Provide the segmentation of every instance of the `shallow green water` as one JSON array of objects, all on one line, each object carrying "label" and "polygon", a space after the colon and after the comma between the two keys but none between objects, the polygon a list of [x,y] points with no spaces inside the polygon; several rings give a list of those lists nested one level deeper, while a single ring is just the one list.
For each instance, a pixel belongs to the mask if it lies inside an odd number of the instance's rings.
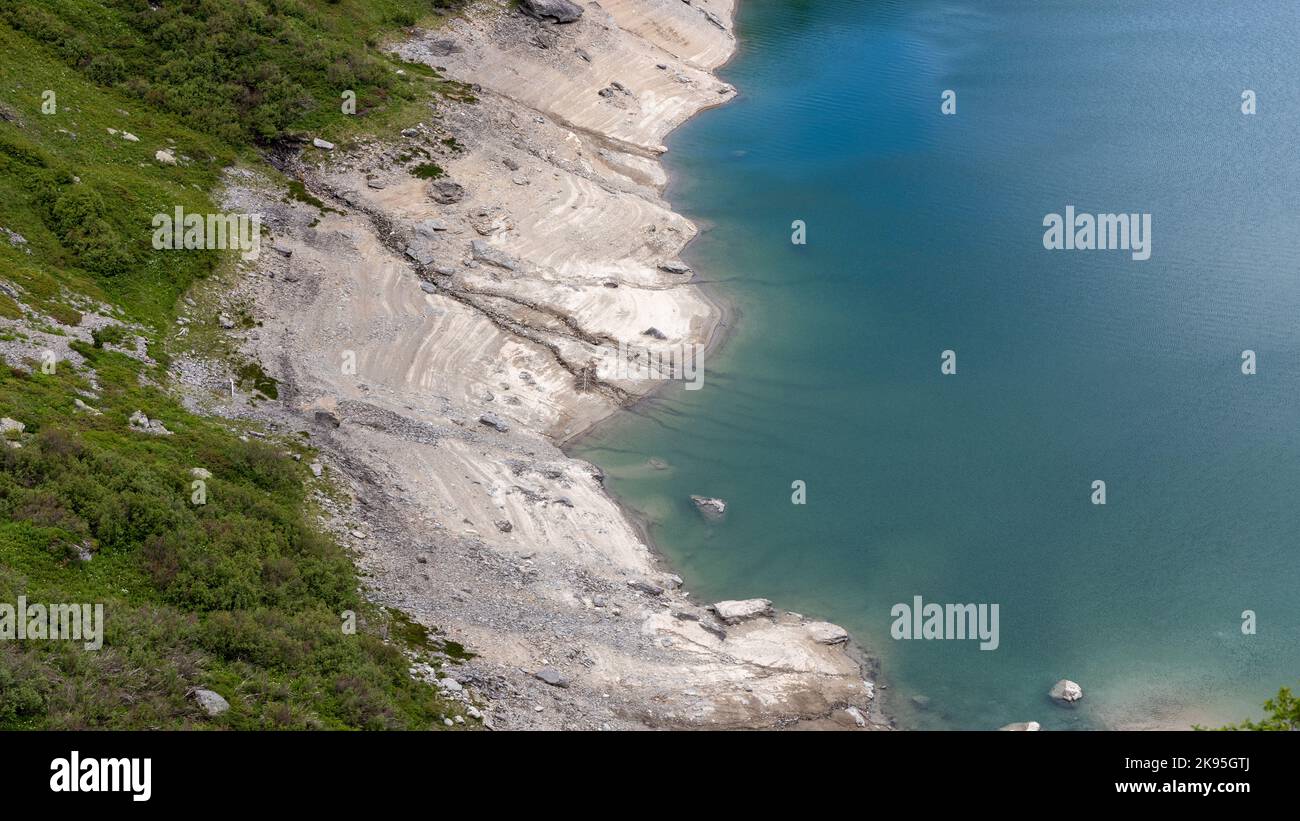
[{"label": "shallow green water", "polygon": [[[608,469],[611,489],[648,519],[655,540],[700,598],[768,596],[780,606],[839,622],[882,661],[889,707],[905,726],[980,728],[1033,719],[1052,729],[1240,719],[1280,686],[1300,680],[1300,503],[1300,289],[1298,265],[1300,13],[1293,3],[876,2],[744,0],[739,18],[740,54],[721,72],[742,97],[691,121],[670,139],[671,201],[707,229],[687,258],[739,310],[729,344],[706,360],[703,390],[671,389],[582,442],[579,453]],[[1069,205],[1082,211],[1152,213],[1152,259],[1135,262],[1123,251],[1045,251],[1042,218]],[[1001,647],[982,653],[973,641],[900,641],[890,638],[891,607],[919,595],[932,602],[998,603]],[[1051,705],[1045,691],[1062,676],[1079,681],[1087,698],[1074,710]],[[725,522],[707,524],[686,500],[691,493],[721,496],[731,504]],[[790,244],[792,220],[807,221],[808,245]],[[957,91],[957,115],[940,114],[942,90]],[[957,375],[940,374],[942,350],[957,351]],[[1241,374],[1241,351],[1257,351],[1259,373]],[[1258,635],[1241,634],[1241,611],[1257,612]],[[1257,92],[1259,114],[1242,115],[1240,93]],[[1107,482],[1107,505],[1090,503],[1092,481]],[[791,504],[792,481],[807,482],[807,505]]]}]

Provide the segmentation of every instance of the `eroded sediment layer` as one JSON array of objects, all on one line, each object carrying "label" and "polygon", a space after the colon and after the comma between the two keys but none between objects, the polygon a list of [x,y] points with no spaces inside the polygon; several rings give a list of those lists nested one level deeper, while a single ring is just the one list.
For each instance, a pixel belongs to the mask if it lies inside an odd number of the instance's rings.
[{"label": "eroded sediment layer", "polygon": [[[664,173],[657,161],[665,135],[694,112],[730,99],[734,91],[709,73],[734,50],[729,0],[604,0],[585,4],[576,23],[538,22],[506,3],[482,2],[441,30],[424,32],[395,50],[473,86],[476,102],[439,101],[398,140],[325,151],[309,149],[285,167],[331,210],[286,201],[273,184],[247,176],[232,176],[227,205],[264,214],[277,248],[265,251],[236,296],[252,298],[261,328],[246,334],[245,345],[283,385],[280,405],[263,403],[256,412],[311,429],[331,471],[355,496],[348,532],[377,599],[400,607],[479,654],[446,672],[485,700],[496,727],[779,726],[803,722],[872,726],[873,691],[858,657],[829,626],[757,607],[730,622],[690,599],[606,493],[596,467],[565,456],[554,443],[581,431],[655,385],[590,368],[624,344],[665,348],[706,343],[719,317],[676,260],[696,228],[661,200]],[[432,181],[413,177],[412,168],[431,159],[446,174]]]}]

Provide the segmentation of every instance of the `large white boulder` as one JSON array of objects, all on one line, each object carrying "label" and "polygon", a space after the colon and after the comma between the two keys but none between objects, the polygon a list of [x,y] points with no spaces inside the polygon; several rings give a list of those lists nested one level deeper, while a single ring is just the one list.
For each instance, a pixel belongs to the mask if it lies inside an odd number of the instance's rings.
[{"label": "large white boulder", "polygon": [[821,644],[832,645],[848,642],[849,634],[845,629],[837,625],[826,622],[812,622],[806,625],[806,629],[810,637],[815,641]]},{"label": "large white boulder", "polygon": [[1056,701],[1064,703],[1072,703],[1081,700],[1083,695],[1080,685],[1070,680],[1062,679],[1055,684],[1051,689],[1049,695]]},{"label": "large white boulder", "polygon": [[1038,731],[1042,728],[1038,722],[1032,721],[1026,722],[1018,722],[1005,725],[999,728],[1000,731]]},{"label": "large white boulder", "polygon": [[729,624],[736,624],[746,620],[773,615],[772,601],[765,599],[757,598],[745,600],[730,600],[718,602],[712,605],[711,609],[725,622]]}]

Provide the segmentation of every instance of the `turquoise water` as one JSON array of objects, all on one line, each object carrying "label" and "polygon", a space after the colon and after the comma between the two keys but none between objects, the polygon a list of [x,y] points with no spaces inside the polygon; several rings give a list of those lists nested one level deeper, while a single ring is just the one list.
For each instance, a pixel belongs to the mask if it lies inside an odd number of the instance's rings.
[{"label": "turquoise water", "polygon": [[[1050,728],[1174,725],[1244,718],[1279,687],[1300,680],[1300,502],[1300,265],[1300,165],[1294,160],[1300,131],[1300,9],[1292,2],[887,2],[743,0],[739,17],[740,53],[720,74],[742,91],[737,102],[699,115],[670,138],[671,202],[706,229],[686,257],[738,311],[727,346],[706,360],[703,390],[670,389],[584,440],[579,452],[607,469],[612,490],[646,519],[656,543],[701,599],[756,596],[842,624],[882,663],[886,704],[904,727],[980,728],[1033,719]],[[1042,219],[1069,204],[1081,211],[1152,213],[1152,259],[1134,262],[1125,251],[1045,251]],[[919,595],[932,602],[998,603],[1001,647],[981,652],[975,642],[892,640],[890,607]],[[1080,682],[1087,698],[1073,710],[1050,704],[1045,691],[1062,676]],[[709,524],[688,503],[690,493],[723,496],[731,506],[723,523]],[[1240,113],[1242,89],[1258,93],[1258,115]],[[939,373],[942,350],[957,351],[957,375]],[[957,115],[940,114],[942,90],[957,91]],[[1241,374],[1242,350],[1257,351],[1259,373]],[[790,243],[790,223],[807,222],[807,245]],[[1257,612],[1258,634],[1242,635],[1241,612]],[[807,482],[807,505],[791,504],[792,481]],[[1091,483],[1107,482],[1107,505],[1091,504]]]}]

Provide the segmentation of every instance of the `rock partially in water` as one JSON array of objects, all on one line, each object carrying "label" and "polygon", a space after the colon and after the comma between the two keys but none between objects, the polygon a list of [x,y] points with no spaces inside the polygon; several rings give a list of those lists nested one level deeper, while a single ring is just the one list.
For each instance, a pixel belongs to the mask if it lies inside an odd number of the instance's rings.
[{"label": "rock partially in water", "polygon": [[1080,685],[1070,680],[1062,679],[1055,684],[1051,689],[1049,694],[1052,699],[1058,702],[1067,704],[1076,702],[1083,698],[1083,694]]},{"label": "rock partially in water", "polygon": [[843,627],[827,622],[813,622],[808,624],[806,628],[811,638],[820,644],[831,645],[841,644],[849,641],[849,634]]},{"label": "rock partially in water", "polygon": [[721,519],[725,514],[727,505],[723,499],[714,497],[708,497],[697,495],[691,495],[690,499],[703,516],[709,519]]},{"label": "rock partially in water", "polygon": [[1042,728],[1038,722],[1032,721],[1026,722],[1018,722],[1005,725],[999,728],[999,731],[1038,731]]},{"label": "rock partially in water", "polygon": [[772,616],[774,611],[770,600],[761,598],[743,600],[728,600],[715,603],[709,608],[715,613],[727,624],[735,624],[752,619]]}]

